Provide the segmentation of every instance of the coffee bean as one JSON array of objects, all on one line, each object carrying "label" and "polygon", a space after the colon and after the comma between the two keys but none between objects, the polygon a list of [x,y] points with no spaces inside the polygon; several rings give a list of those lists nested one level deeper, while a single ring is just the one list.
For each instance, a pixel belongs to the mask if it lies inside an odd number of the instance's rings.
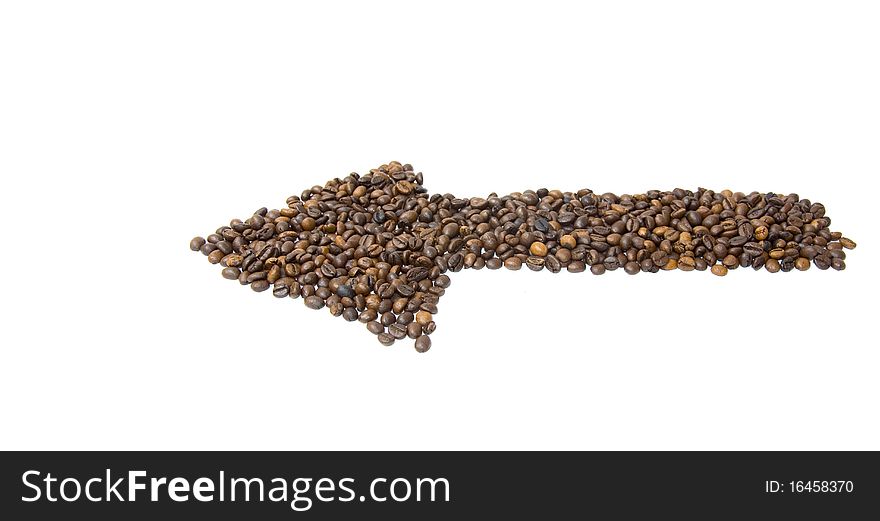
[{"label": "coffee bean", "polygon": [[586,267],[584,262],[580,261],[571,261],[567,267],[567,271],[571,273],[580,273],[585,271]]},{"label": "coffee bean", "polygon": [[417,338],[422,335],[423,331],[423,326],[416,322],[412,322],[406,325],[407,336],[413,339]]},{"label": "coffee bean", "polygon": [[387,332],[382,332],[377,335],[377,337],[380,343],[385,346],[391,346],[395,342],[395,338]]},{"label": "coffee bean", "polygon": [[753,257],[761,256],[764,250],[761,245],[755,242],[750,242],[743,245],[744,252]]},{"label": "coffee bean", "polygon": [[388,328],[388,333],[397,340],[404,339],[407,335],[408,327],[397,323],[393,323]]},{"label": "coffee bean", "polygon": [[347,307],[343,310],[342,315],[343,319],[349,322],[353,322],[357,320],[360,315],[356,307]]},{"label": "coffee bean", "polygon": [[223,277],[229,280],[237,280],[242,272],[237,268],[232,267],[228,267],[223,269],[221,273]]},{"label": "coffee bean", "polygon": [[842,246],[847,249],[853,249],[857,246],[855,242],[847,238],[843,237],[842,236],[839,240],[839,241]]},{"label": "coffee bean", "polygon": [[769,232],[768,228],[762,225],[755,228],[754,231],[754,236],[758,241],[762,241],[768,238]]},{"label": "coffee bean", "polygon": [[193,238],[190,242],[190,249],[193,251],[200,251],[202,247],[206,244],[206,240],[203,238],[198,236]]},{"label": "coffee bean", "polygon": [[824,271],[831,267],[831,261],[830,257],[822,256],[824,255],[819,255],[813,259],[814,265],[819,269]]},{"label": "coffee bean", "polygon": [[268,289],[270,285],[266,280],[257,280],[250,284],[252,290],[256,292],[260,292],[264,291]]},{"label": "coffee bean", "polygon": [[432,314],[429,312],[423,310],[419,310],[415,315],[415,322],[423,326],[424,326],[428,323],[433,320]]},{"label": "coffee bean", "polygon": [[426,352],[430,349],[431,345],[431,341],[430,336],[424,335],[417,338],[415,342],[415,350],[420,353]]},{"label": "coffee bean", "polygon": [[504,265],[507,269],[515,271],[520,270],[522,263],[521,259],[514,257],[509,257],[504,261]]},{"label": "coffee bean", "polygon": [[367,323],[376,320],[378,317],[378,312],[374,309],[365,309],[358,316],[357,320],[363,323]]},{"label": "coffee bean", "polygon": [[376,335],[377,335],[385,331],[385,327],[377,321],[371,321],[366,324],[367,330]]},{"label": "coffee bean", "polygon": [[316,310],[323,308],[325,306],[325,302],[319,297],[313,295],[305,298],[304,301],[305,305],[310,308]]},{"label": "coffee bean", "polygon": [[528,257],[526,261],[526,265],[530,270],[535,271],[542,271],[545,265],[545,260],[544,258],[532,255]]},{"label": "coffee bean", "polygon": [[425,335],[429,335],[433,333],[436,329],[436,322],[432,320],[423,326],[424,333]]},{"label": "coffee bean", "polygon": [[221,261],[224,256],[223,252],[218,249],[215,249],[208,254],[208,261],[212,264],[217,264]]}]

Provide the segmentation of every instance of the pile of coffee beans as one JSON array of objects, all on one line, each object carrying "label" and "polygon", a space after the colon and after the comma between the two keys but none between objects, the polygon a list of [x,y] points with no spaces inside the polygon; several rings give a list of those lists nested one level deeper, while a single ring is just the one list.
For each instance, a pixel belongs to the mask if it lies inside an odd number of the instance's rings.
[{"label": "pile of coffee beans", "polygon": [[546,271],[601,274],[619,269],[629,274],[655,273],[661,270],[704,271],[720,276],[741,267],[770,272],[845,269],[846,252],[857,244],[830,229],[824,206],[793,194],[676,189],[633,195],[597,194],[585,188],[572,193],[545,189],[469,198],[426,193],[422,175],[407,164],[389,162],[363,176],[353,173],[287,198],[285,209],[261,208],[245,220],[235,219],[206,237],[193,238],[189,247],[206,255],[209,262],[222,266],[221,276],[278,298],[301,298],[308,309],[323,309],[350,322],[359,321],[386,347],[407,337],[414,340],[417,352],[429,350],[439,301],[451,283],[448,273],[470,268]]}]

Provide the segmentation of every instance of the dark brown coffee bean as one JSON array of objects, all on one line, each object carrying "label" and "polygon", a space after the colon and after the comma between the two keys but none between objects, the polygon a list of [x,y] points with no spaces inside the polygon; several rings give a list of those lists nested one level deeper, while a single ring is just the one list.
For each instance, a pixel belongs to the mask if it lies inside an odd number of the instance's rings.
[{"label": "dark brown coffee bean", "polygon": [[728,267],[722,264],[717,264],[712,266],[710,270],[712,274],[719,276],[723,276],[727,275],[728,271]]},{"label": "dark brown coffee bean", "polygon": [[305,305],[311,309],[317,310],[322,308],[325,306],[325,302],[319,297],[313,295],[305,298],[304,301]]},{"label": "dark brown coffee bean", "polygon": [[193,251],[200,251],[207,241],[203,238],[198,236],[193,238],[190,242],[190,249]]},{"label": "dark brown coffee bean", "polygon": [[240,269],[232,267],[228,267],[223,269],[221,273],[224,278],[230,280],[237,280],[241,274]]},{"label": "dark brown coffee bean", "polygon": [[357,308],[353,307],[346,307],[342,313],[342,318],[349,322],[355,322],[358,318],[360,313],[358,312]]},{"label": "dark brown coffee bean", "polygon": [[415,350],[420,353],[425,353],[430,349],[431,345],[431,341],[430,336],[424,335],[419,337],[415,341]]},{"label": "dark brown coffee bean", "polygon": [[264,280],[255,280],[250,286],[253,291],[257,292],[261,292],[267,290],[270,286],[268,282]]},{"label": "dark brown coffee bean", "polygon": [[422,325],[415,322],[411,322],[406,326],[407,336],[413,339],[417,338],[422,335],[423,331]]},{"label": "dark brown coffee bean", "polygon": [[403,339],[407,336],[408,326],[396,323],[395,323],[388,326],[388,333],[397,340]]},{"label": "dark brown coffee bean", "polygon": [[843,237],[842,236],[839,240],[839,241],[842,246],[847,249],[853,249],[857,246],[855,242],[847,238]]},{"label": "dark brown coffee bean", "polygon": [[515,271],[520,270],[522,263],[521,259],[514,257],[509,257],[504,261],[504,265],[507,269]]},{"label": "dark brown coffee bean", "polygon": [[385,327],[377,321],[371,321],[366,324],[367,330],[376,335],[377,335],[385,331]]},{"label": "dark brown coffee bean", "polygon": [[526,265],[530,270],[535,271],[542,271],[545,265],[545,260],[544,258],[532,255],[527,258]]},{"label": "dark brown coffee bean", "polygon": [[585,271],[586,267],[584,262],[580,261],[571,261],[567,267],[567,271],[571,273],[580,273]]},{"label": "dark brown coffee bean", "polygon": [[362,311],[358,317],[358,321],[365,323],[376,320],[378,317],[378,312],[374,309],[366,309]]},{"label": "dark brown coffee bean", "polygon": [[757,257],[762,255],[764,250],[761,245],[755,242],[750,242],[743,245],[743,251],[749,255],[753,257]]}]

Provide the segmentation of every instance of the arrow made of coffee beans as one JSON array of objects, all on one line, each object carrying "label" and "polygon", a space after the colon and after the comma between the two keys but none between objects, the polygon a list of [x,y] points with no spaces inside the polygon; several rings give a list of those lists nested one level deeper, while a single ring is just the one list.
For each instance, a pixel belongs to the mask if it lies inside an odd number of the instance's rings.
[{"label": "arrow made of coffee beans", "polygon": [[830,229],[824,206],[792,194],[674,189],[633,195],[597,194],[585,188],[575,192],[541,189],[487,197],[459,198],[449,194],[429,195],[423,185],[423,176],[407,164],[389,162],[360,177],[356,172],[288,198],[284,209],[261,208],[245,220],[235,219],[206,237],[193,238],[189,247],[206,255],[210,263],[223,265],[222,276],[260,292],[271,289],[274,297],[302,298],[308,309],[327,308],[333,316],[360,322],[386,347],[406,337],[414,339],[417,352],[429,350],[439,301],[451,283],[447,273],[467,268],[506,269],[579,273],[588,269],[596,275],[622,268],[627,274],[655,273],[661,270],[708,271],[720,277],[741,266],[775,273],[816,268],[844,270],[846,253],[857,244]]}]

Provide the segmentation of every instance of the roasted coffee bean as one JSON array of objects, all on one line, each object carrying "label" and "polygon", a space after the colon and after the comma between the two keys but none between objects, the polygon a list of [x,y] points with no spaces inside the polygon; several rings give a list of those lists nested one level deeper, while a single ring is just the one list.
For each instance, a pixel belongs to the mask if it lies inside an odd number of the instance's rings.
[{"label": "roasted coffee bean", "polygon": [[374,309],[364,309],[359,315],[357,320],[363,323],[365,323],[376,320],[378,317],[378,312]]},{"label": "roasted coffee bean", "polygon": [[422,335],[423,331],[423,326],[416,322],[410,322],[406,327],[407,334],[410,338],[415,339]]},{"label": "roasted coffee bean", "polygon": [[545,260],[544,258],[532,255],[528,257],[526,261],[526,265],[530,270],[535,271],[540,271],[544,269],[545,264]]},{"label": "roasted coffee bean", "polygon": [[377,337],[380,343],[385,346],[391,346],[395,342],[395,338],[387,332],[382,332],[377,335]]},{"label": "roasted coffee bean", "polygon": [[519,270],[521,268],[522,262],[518,257],[509,257],[504,261],[504,265],[507,269],[515,271]]},{"label": "roasted coffee bean", "polygon": [[431,341],[430,336],[424,335],[417,338],[415,342],[415,350],[420,353],[426,352],[430,349],[431,345]]},{"label": "roasted coffee bean", "polygon": [[423,326],[424,333],[425,335],[429,335],[433,333],[436,329],[436,322],[432,320]]},{"label": "roasted coffee bean", "polygon": [[212,264],[218,264],[222,260],[225,255],[223,252],[218,249],[215,249],[208,254],[208,261]]},{"label": "roasted coffee bean", "polygon": [[396,323],[395,323],[388,326],[388,333],[397,340],[403,339],[407,336],[408,326]]},{"label": "roasted coffee bean", "polygon": [[317,310],[322,308],[325,306],[325,302],[319,297],[313,295],[305,298],[304,302],[307,307]]},{"label": "roasted coffee bean", "polygon": [[831,261],[829,257],[821,256],[814,257],[813,262],[816,267],[821,270],[826,270],[831,267]]},{"label": "roasted coffee bean", "polygon": [[222,270],[222,276],[229,280],[238,280],[241,273],[238,268],[231,267],[227,267]]},{"label": "roasted coffee bean", "polygon": [[757,257],[762,255],[764,250],[761,245],[755,242],[750,242],[743,245],[743,251],[752,257]]},{"label": "roasted coffee bean", "polygon": [[[289,296],[289,287],[286,285],[275,285],[273,289],[273,295],[277,298],[283,298]],[[341,313],[341,308],[340,311]]]},{"label": "roasted coffee bean", "polygon": [[377,321],[371,321],[366,324],[367,330],[376,335],[377,335],[385,331],[385,327]]},{"label": "roasted coffee bean", "polygon": [[190,242],[190,249],[193,251],[200,251],[202,247],[206,244],[207,240],[199,236],[193,238]]},{"label": "roasted coffee bean", "polygon": [[357,320],[359,316],[359,313],[356,307],[347,307],[343,310],[342,315],[343,319],[349,322],[353,322]]},{"label": "roasted coffee bean", "polygon": [[252,290],[256,292],[260,292],[264,291],[268,289],[270,285],[266,280],[255,280],[250,286]]},{"label": "roasted coffee bean", "polygon": [[571,261],[567,267],[567,271],[571,273],[580,273],[585,271],[586,267],[584,262],[580,261]]}]

